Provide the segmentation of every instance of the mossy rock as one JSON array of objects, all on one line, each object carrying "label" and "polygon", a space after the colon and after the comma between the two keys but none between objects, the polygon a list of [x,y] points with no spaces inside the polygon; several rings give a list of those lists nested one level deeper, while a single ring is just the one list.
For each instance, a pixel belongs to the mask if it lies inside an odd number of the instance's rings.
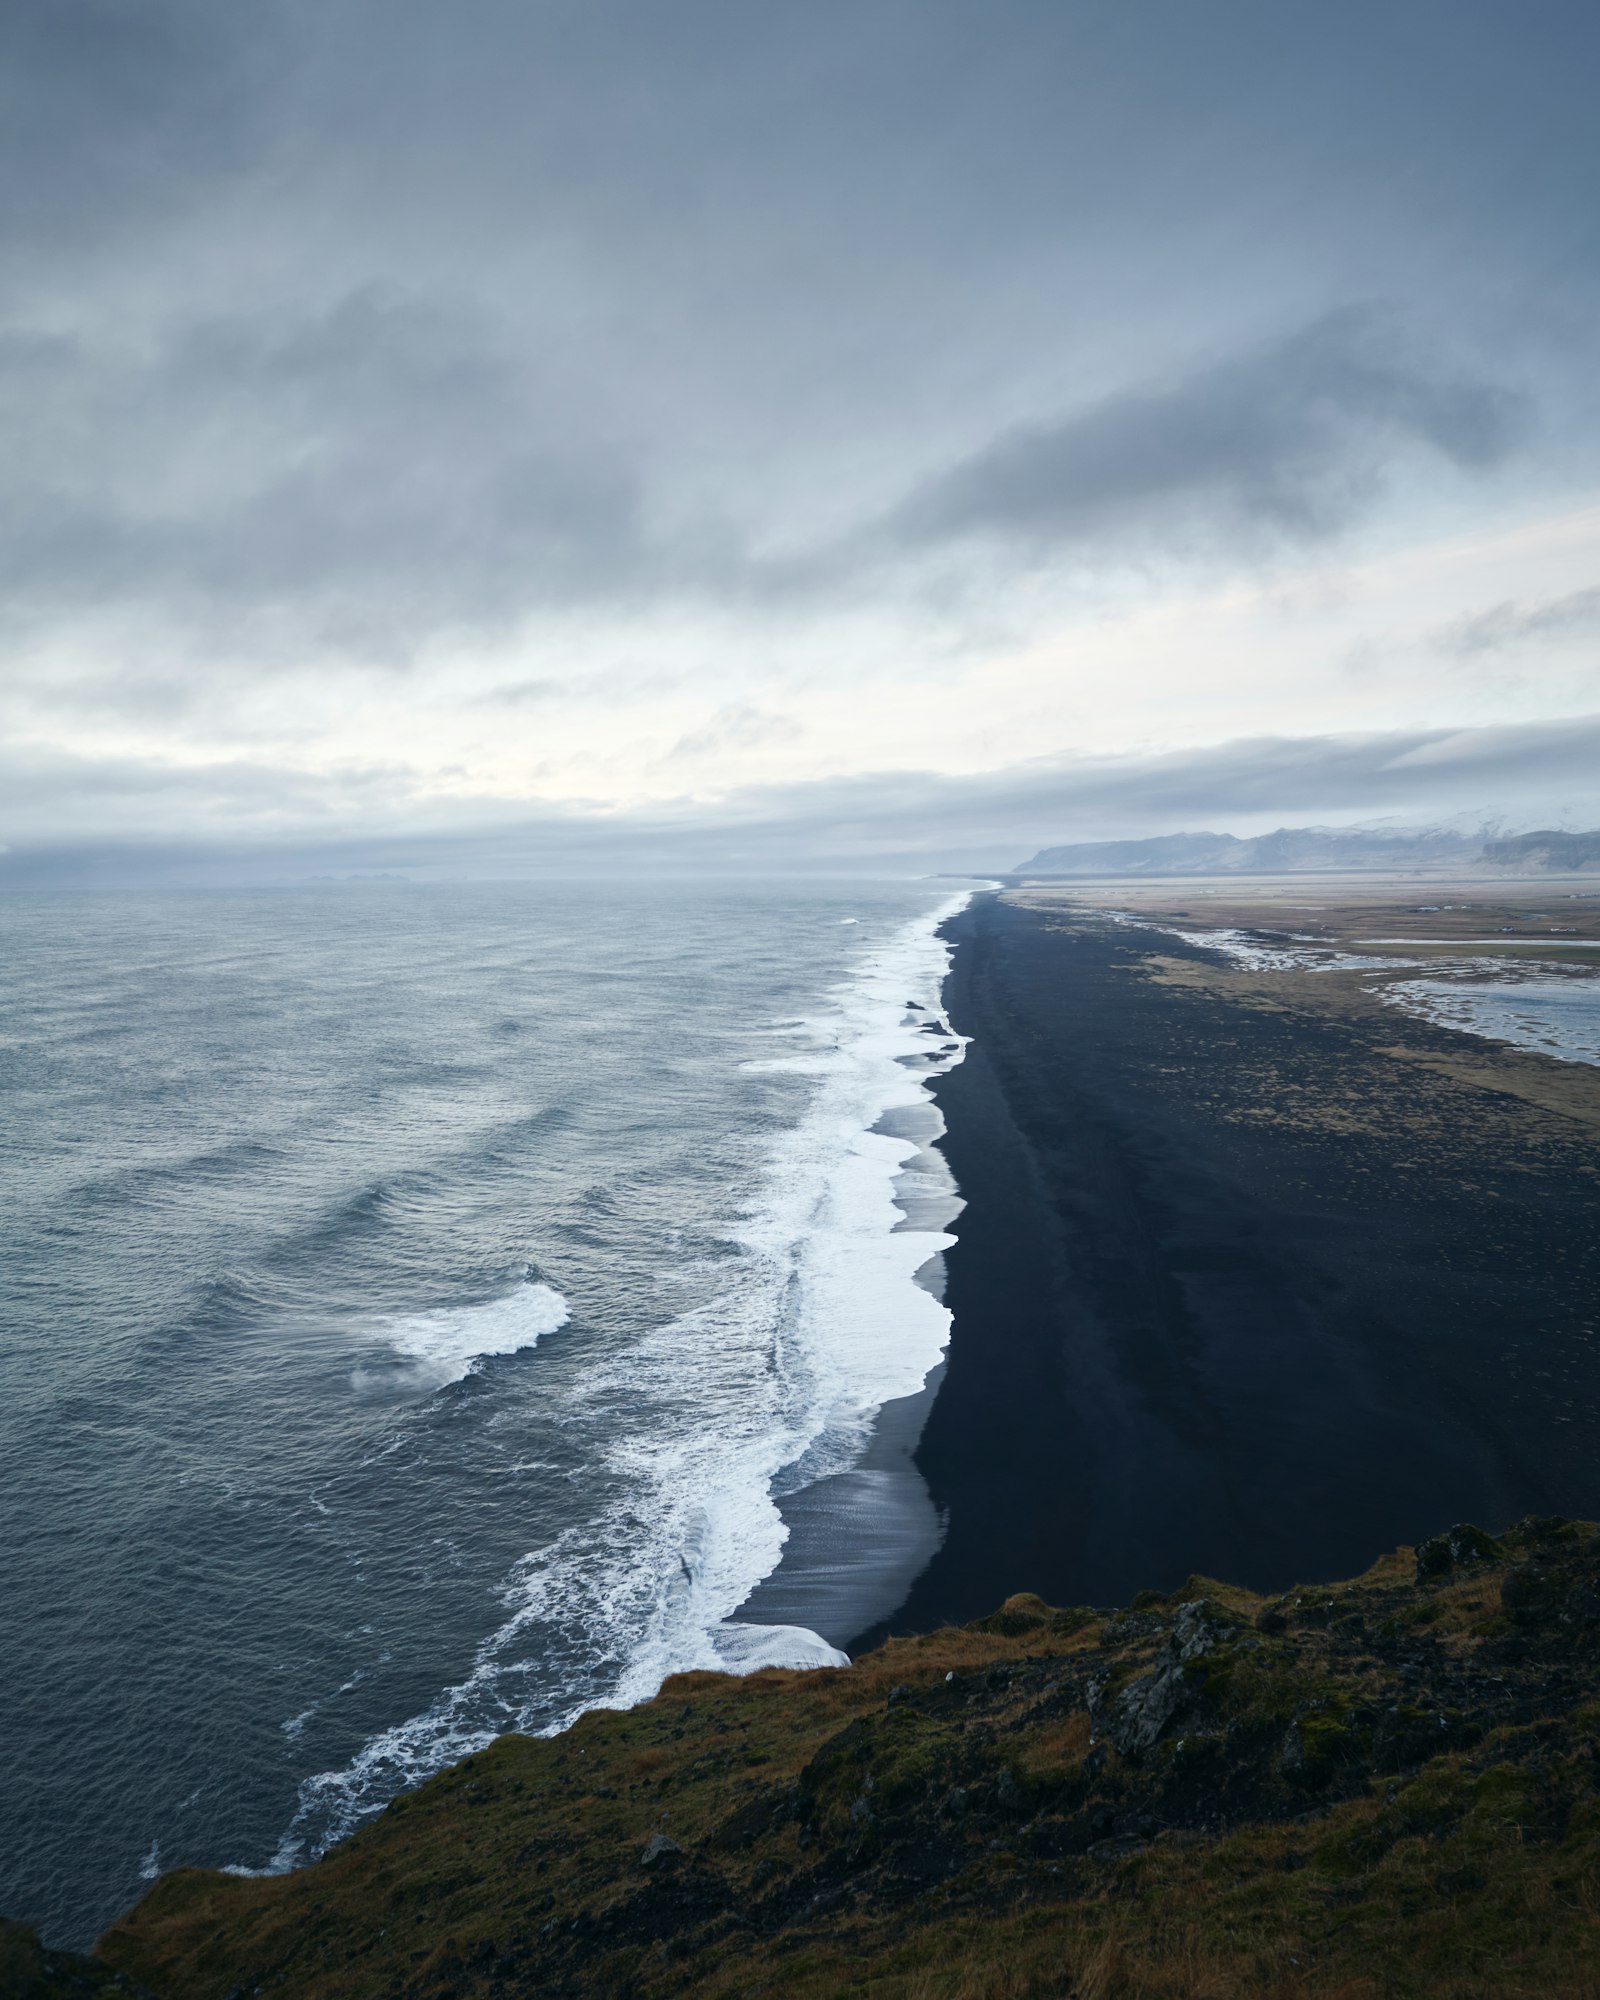
[{"label": "mossy rock", "polygon": [[1460,1523],[1418,1546],[1416,1558],[1418,1577],[1441,1575],[1454,1568],[1504,1559],[1505,1550],[1497,1539],[1470,1523]]},{"label": "mossy rock", "polygon": [[1007,1599],[998,1610],[972,1623],[968,1629],[997,1636],[1015,1638],[1048,1627],[1052,1621],[1052,1608],[1033,1593],[1019,1593]]},{"label": "mossy rock", "polygon": [[1102,1615],[1094,1607],[1076,1606],[1053,1610],[1049,1620],[1049,1629],[1052,1635],[1062,1637],[1075,1635],[1095,1623]]}]

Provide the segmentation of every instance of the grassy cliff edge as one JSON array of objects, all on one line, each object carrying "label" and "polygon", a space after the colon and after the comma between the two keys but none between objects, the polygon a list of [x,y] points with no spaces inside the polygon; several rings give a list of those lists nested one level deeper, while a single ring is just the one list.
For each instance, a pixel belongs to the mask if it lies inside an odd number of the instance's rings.
[{"label": "grassy cliff edge", "polygon": [[1467,1526],[1383,1559],[1356,1581],[1264,1598],[1204,1579],[1111,1613],[1016,1598],[976,1625],[893,1641],[842,1671],[679,1676],[640,1709],[595,1712],[552,1740],[507,1736],[403,1799],[313,1867],[268,1880],[183,1869],[167,1876],[101,1940],[96,1958],[163,2000],[474,1995],[870,1994],[892,2000],[1018,2000],[1031,1995],[1594,1995],[1600,1953],[1600,1527],[1532,1518],[1496,1540]]}]

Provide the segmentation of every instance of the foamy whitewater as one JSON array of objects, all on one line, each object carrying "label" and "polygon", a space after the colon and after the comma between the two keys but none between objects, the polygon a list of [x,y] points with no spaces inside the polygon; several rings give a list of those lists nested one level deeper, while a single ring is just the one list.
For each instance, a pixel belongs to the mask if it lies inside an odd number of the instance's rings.
[{"label": "foamy whitewater", "polygon": [[258,1871],[313,1857],[404,1788],[508,1728],[553,1732],[590,1706],[636,1703],[681,1669],[837,1664],[844,1656],[813,1632],[740,1613],[784,1555],[780,1496],[855,1464],[881,1405],[920,1389],[949,1337],[939,1278],[956,1209],[926,1083],[963,1054],[940,1009],[948,949],[936,932],[966,898],[907,884],[788,884],[751,887],[377,888],[215,897],[19,899],[6,911],[13,1257],[5,1305],[23,1337],[0,1365],[0,1446],[15,1467],[0,1526],[22,1555],[4,1664],[26,1748],[0,1850],[14,1911],[66,1941],[90,1936],[156,1868],[194,1861]]},{"label": "foamy whitewater", "polygon": [[[583,1394],[596,1402],[644,1394],[677,1421],[610,1448],[626,1492],[591,1532],[526,1554],[502,1587],[507,1618],[481,1645],[470,1673],[418,1714],[377,1734],[346,1767],[308,1778],[298,1813],[270,1865],[281,1870],[323,1849],[408,1785],[514,1728],[562,1729],[590,1706],[625,1707],[649,1698],[673,1672],[847,1665],[847,1656],[804,1627],[742,1624],[732,1614],[780,1561],[785,1533],[772,1492],[784,1472],[813,1481],[856,1461],[882,1403],[918,1390],[944,1354],[950,1315],[916,1278],[954,1239],[944,1232],[898,1232],[897,1176],[922,1149],[874,1129],[888,1112],[927,1099],[926,1080],[961,1058],[962,1040],[946,1031],[928,1048],[939,1008],[906,997],[940,993],[950,957],[937,929],[969,900],[963,892],[897,929],[832,990],[819,1012],[768,1031],[795,1051],[742,1066],[810,1080],[814,1090],[802,1118],[775,1140],[749,1210],[730,1225],[743,1254],[714,1300],[670,1319],[588,1377]],[[539,1286],[531,1311],[519,1293],[441,1324],[388,1327],[385,1337],[407,1357],[452,1365],[526,1334],[526,1345],[567,1316],[558,1296]],[[576,1623],[617,1667],[613,1676],[551,1719],[524,1700],[527,1634]]]}]

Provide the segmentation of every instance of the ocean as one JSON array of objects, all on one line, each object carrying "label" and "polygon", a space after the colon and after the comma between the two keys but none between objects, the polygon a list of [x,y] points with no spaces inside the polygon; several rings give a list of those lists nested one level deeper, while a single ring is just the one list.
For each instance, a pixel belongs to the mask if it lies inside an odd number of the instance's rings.
[{"label": "ocean", "polygon": [[589,1705],[636,1702],[682,1668],[824,1663],[842,1657],[812,1630],[735,1616],[783,1553],[779,1496],[851,1466],[881,1404],[917,1392],[947,1341],[938,1260],[955,1206],[923,1082],[962,1055],[938,1008],[948,954],[937,925],[965,899],[928,883],[335,885],[276,891],[14,896],[0,902],[0,1152],[6,1253],[0,1268],[0,1539],[5,1551],[6,1810],[0,1817],[0,1912],[81,1947],[161,1870],[184,1863],[279,1869],[314,1856],[403,1789],[501,1731],[558,1729]]}]

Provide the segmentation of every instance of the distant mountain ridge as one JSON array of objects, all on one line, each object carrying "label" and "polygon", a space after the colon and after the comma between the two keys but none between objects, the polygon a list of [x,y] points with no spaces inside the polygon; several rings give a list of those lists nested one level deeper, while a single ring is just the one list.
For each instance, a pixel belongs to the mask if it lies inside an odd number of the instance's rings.
[{"label": "distant mountain ridge", "polygon": [[1600,830],[1573,832],[1557,830],[1540,830],[1485,842],[1483,858],[1497,865],[1538,873],[1590,871],[1600,869]]},{"label": "distant mountain ridge", "polygon": [[1470,833],[1456,826],[1408,829],[1386,827],[1284,828],[1251,839],[1215,832],[1182,833],[1145,839],[1079,843],[1046,847],[1012,871],[1016,877],[1049,878],[1124,876],[1298,874],[1404,871],[1462,874],[1477,870],[1536,875],[1600,870],[1600,829],[1576,832],[1548,828],[1506,836],[1491,822]]}]

